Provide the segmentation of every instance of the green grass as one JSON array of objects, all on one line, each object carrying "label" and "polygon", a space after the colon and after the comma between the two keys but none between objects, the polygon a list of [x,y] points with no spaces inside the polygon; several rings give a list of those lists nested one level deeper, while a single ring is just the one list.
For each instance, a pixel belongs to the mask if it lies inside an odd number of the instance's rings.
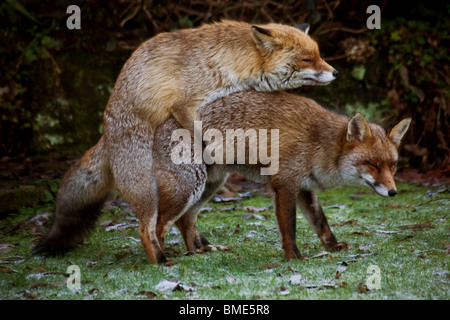
[{"label": "green grass", "polygon": [[[282,250],[273,209],[255,214],[244,211],[243,206],[265,207],[272,204],[272,199],[256,196],[231,204],[207,204],[213,209],[200,213],[198,227],[211,243],[232,246],[230,251],[185,255],[185,248],[180,233],[171,230],[166,239],[166,247],[172,266],[150,265],[140,244],[135,217],[126,206],[108,207],[100,222],[113,221],[109,224],[126,223],[126,228],[106,231],[106,223],[98,225],[95,231],[85,244],[61,256],[47,258],[29,255],[32,241],[44,228],[29,220],[35,215],[52,210],[51,206],[23,210],[0,221],[0,299],[320,299],[449,299],[450,286],[449,259],[449,190],[444,187],[420,187],[399,182],[399,194],[393,199],[382,198],[369,190],[353,188],[342,188],[320,192],[319,198],[338,241],[345,241],[353,247],[348,251],[326,254],[319,240],[299,211],[297,222],[297,244],[307,259],[287,261]],[[79,265],[81,274],[81,288],[73,291],[67,288],[67,268],[71,265]],[[379,266],[380,288],[366,291],[365,283],[371,275],[367,270],[370,265]],[[159,290],[158,285],[164,280],[179,283],[175,290]]]}]

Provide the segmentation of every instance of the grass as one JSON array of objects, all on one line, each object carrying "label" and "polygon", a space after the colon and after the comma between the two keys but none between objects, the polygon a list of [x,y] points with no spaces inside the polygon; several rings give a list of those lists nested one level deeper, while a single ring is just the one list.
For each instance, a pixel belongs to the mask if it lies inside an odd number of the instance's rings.
[{"label": "grass", "polygon": [[[0,221],[0,299],[280,299],[449,299],[450,278],[449,267],[449,190],[444,187],[421,187],[404,183],[398,183],[399,194],[393,199],[382,198],[369,190],[353,188],[342,188],[320,192],[319,198],[338,241],[344,241],[353,246],[349,251],[326,253],[319,240],[299,211],[297,221],[297,243],[305,259],[293,261],[286,261],[282,250],[273,209],[255,213],[245,211],[244,206],[265,207],[272,205],[272,200],[258,195],[230,204],[209,203],[210,209],[199,214],[198,227],[211,243],[232,246],[230,251],[186,255],[181,235],[174,228],[166,237],[166,247],[172,266],[150,265],[139,240],[136,218],[125,204],[108,205],[95,231],[85,244],[61,256],[47,257],[30,255],[32,240],[45,228],[31,218],[37,214],[44,219],[51,206],[24,209]],[[67,268],[71,265],[80,266],[80,290],[67,289]],[[372,264],[379,267],[379,289],[369,287],[374,275],[367,270]],[[161,288],[164,279],[172,285],[169,289]]]}]

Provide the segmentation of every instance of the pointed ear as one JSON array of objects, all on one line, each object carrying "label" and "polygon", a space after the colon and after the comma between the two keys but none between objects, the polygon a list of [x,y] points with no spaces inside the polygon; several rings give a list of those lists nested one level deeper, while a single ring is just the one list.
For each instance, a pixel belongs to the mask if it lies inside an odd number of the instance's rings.
[{"label": "pointed ear", "polygon": [[307,35],[308,35],[310,29],[310,25],[306,23],[302,23],[304,24],[300,24],[293,26],[296,28],[302,31]]},{"label": "pointed ear", "polygon": [[351,118],[348,124],[347,133],[347,141],[354,142],[358,141],[361,142],[366,139],[372,137],[372,134],[368,123],[365,119],[363,115],[360,113],[356,113],[356,115]]},{"label": "pointed ear", "polygon": [[408,118],[401,121],[391,129],[387,132],[389,137],[394,143],[397,147],[399,146],[402,139],[408,129],[411,122],[411,118]]},{"label": "pointed ear", "polygon": [[254,40],[258,48],[263,48],[267,50],[274,50],[276,46],[274,40],[274,38],[271,33],[270,30],[256,26],[252,26],[251,29],[251,33]]}]

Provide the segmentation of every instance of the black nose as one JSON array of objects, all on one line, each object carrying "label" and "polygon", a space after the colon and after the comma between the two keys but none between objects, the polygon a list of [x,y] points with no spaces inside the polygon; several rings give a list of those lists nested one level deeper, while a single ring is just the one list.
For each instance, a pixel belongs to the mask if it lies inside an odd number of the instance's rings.
[{"label": "black nose", "polygon": [[395,196],[397,193],[397,191],[393,189],[388,191],[388,195],[391,197]]},{"label": "black nose", "polygon": [[332,72],[332,75],[336,77],[339,73],[339,71],[335,70]]}]

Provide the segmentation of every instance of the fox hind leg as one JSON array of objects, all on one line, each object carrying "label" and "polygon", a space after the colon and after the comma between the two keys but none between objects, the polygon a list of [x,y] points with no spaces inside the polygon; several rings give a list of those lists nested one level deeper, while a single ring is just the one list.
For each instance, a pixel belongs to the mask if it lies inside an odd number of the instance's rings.
[{"label": "fox hind leg", "polygon": [[166,261],[164,253],[159,244],[156,234],[156,225],[158,213],[158,205],[159,199],[157,182],[154,167],[153,147],[154,143],[154,133],[146,121],[136,116],[125,115],[128,118],[117,120],[117,114],[112,115],[105,110],[105,134],[107,135],[110,151],[110,158],[111,170],[113,174],[115,187],[119,192],[121,196],[134,210],[139,220],[139,234],[146,253],[151,263],[160,263]]},{"label": "fox hind leg", "polygon": [[[188,209],[185,214],[180,217],[176,224],[182,235],[188,252],[195,252],[199,253],[207,251],[224,251],[229,250],[229,246],[214,245],[210,244],[208,240],[199,232],[195,226],[198,214],[203,205],[213,196],[226,180],[226,175],[222,175],[213,181],[207,181],[205,189],[199,200]],[[207,175],[211,175],[210,170]]]},{"label": "fox hind leg", "polygon": [[[156,228],[158,213],[158,188],[156,178],[152,166],[153,159],[151,143],[144,144],[136,145],[129,144],[120,148],[120,153],[113,162],[113,169],[116,188],[120,193],[124,200],[129,203],[134,210],[139,220],[139,234],[146,253],[149,259],[153,264],[167,262],[163,250],[160,245],[156,233]],[[125,167],[127,170],[120,170]]]}]

